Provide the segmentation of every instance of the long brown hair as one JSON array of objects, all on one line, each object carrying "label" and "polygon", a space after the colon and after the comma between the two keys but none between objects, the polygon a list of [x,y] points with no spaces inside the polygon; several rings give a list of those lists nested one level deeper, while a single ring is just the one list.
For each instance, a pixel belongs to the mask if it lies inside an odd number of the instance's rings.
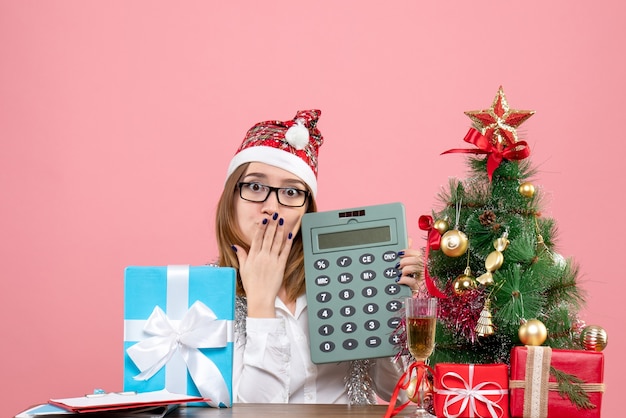
[{"label": "long brown hair", "polygon": [[[236,169],[227,180],[217,206],[216,217],[216,235],[219,255],[218,264],[224,267],[231,267],[238,269],[239,265],[237,257],[231,247],[234,243],[249,251],[249,245],[245,244],[244,240],[237,225],[234,207],[235,196],[238,183],[250,164],[246,162]],[[305,292],[304,256],[301,231],[298,231],[293,238],[293,244],[287,261],[283,283],[290,303]],[[307,212],[315,212],[317,208],[315,200],[311,195],[307,203]],[[245,296],[245,292],[238,272],[236,290],[238,295]]]}]

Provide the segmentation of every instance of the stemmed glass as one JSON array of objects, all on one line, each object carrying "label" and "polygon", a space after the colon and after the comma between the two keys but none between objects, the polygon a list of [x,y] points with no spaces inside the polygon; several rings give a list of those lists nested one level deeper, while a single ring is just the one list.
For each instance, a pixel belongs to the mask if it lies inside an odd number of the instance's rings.
[{"label": "stemmed glass", "polygon": [[412,297],[405,300],[407,340],[408,349],[413,356],[416,362],[422,363],[421,370],[418,370],[416,386],[414,395],[410,393],[407,395],[418,405],[412,416],[419,417],[435,417],[427,411],[424,404],[425,397],[431,390],[427,377],[427,370],[423,364],[434,350],[437,315],[437,298],[428,298]]}]

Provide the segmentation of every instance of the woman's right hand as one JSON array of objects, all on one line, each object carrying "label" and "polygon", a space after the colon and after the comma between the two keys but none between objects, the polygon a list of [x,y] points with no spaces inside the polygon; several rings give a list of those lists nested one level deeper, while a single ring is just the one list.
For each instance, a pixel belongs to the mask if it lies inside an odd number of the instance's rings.
[{"label": "woman's right hand", "polygon": [[292,239],[293,233],[286,231],[283,225],[284,221],[276,212],[273,216],[260,220],[256,225],[257,229],[253,236],[249,251],[247,253],[241,246],[234,246],[239,263],[239,272],[246,295],[249,317],[270,318],[275,317],[275,300],[282,285],[287,259],[292,246]]}]

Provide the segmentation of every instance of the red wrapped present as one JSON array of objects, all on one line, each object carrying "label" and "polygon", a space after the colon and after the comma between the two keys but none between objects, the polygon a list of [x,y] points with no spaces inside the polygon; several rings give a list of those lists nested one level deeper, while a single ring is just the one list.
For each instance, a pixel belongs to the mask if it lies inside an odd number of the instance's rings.
[{"label": "red wrapped present", "polygon": [[434,394],[434,406],[437,417],[465,417],[488,418],[509,418],[508,389],[508,368],[506,364],[468,364],[438,363],[435,367]]},{"label": "red wrapped present", "polygon": [[[562,350],[539,346],[513,347],[511,354],[510,386],[510,409],[512,417],[539,418],[559,418],[563,417],[590,418],[600,417],[602,395],[604,391],[603,376],[603,368],[604,358],[603,353],[579,350]],[[568,387],[563,385],[563,381],[570,381],[569,391],[575,390],[579,406],[565,393],[559,393]]]}]

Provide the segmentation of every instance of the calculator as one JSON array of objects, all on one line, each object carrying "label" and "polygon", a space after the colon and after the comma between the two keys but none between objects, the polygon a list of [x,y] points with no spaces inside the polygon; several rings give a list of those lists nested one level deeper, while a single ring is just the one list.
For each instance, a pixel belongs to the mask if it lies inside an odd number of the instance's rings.
[{"label": "calculator", "polygon": [[399,262],[398,251],[407,248],[405,209],[400,202],[324,212],[306,213],[302,219],[302,225],[311,356],[312,361],[317,364],[361,359],[394,356],[397,352],[397,337],[393,332],[400,322],[404,298],[411,296],[411,289],[395,282],[398,272],[395,266]]}]

